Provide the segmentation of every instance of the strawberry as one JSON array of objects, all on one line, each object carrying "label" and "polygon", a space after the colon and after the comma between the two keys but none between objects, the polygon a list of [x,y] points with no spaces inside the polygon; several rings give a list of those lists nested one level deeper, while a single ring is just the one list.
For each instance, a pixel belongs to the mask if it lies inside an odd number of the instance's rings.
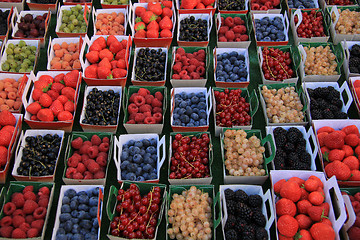
[{"label": "strawberry", "polygon": [[352,156],[354,155],[354,151],[350,146],[346,145],[344,145],[341,150],[343,150],[345,153],[345,157]]},{"label": "strawberry", "polygon": [[94,42],[89,48],[89,51],[95,51],[99,52],[103,49],[99,44]]},{"label": "strawberry", "polygon": [[181,3],[180,8],[183,9],[194,9],[198,3],[198,1],[194,0],[181,0]]},{"label": "strawberry", "polygon": [[75,106],[73,102],[69,101],[67,101],[64,105],[64,109],[65,111],[69,111],[69,112],[73,113],[75,109]]},{"label": "strawberry", "polygon": [[11,132],[9,131],[8,131],[1,129],[0,132],[0,146],[3,146],[8,147],[10,143],[12,136]]},{"label": "strawberry", "polygon": [[301,191],[299,186],[296,182],[292,181],[286,181],[282,186],[280,192],[281,197],[290,199],[291,200],[294,202],[296,202],[300,199],[301,195]]},{"label": "strawberry", "polygon": [[146,31],[142,29],[141,29],[135,33],[134,38],[146,38]]},{"label": "strawberry", "polygon": [[317,131],[317,135],[318,134],[322,132],[325,132],[330,133],[335,131],[333,128],[326,126],[321,128]]},{"label": "strawberry", "polygon": [[172,10],[170,9],[172,8],[165,7],[164,9],[163,7],[162,14],[162,18],[166,16],[168,16],[171,20],[171,18],[173,14]]},{"label": "strawberry", "polygon": [[134,27],[135,31],[140,31],[138,30],[144,29],[145,31],[146,27],[146,26],[144,22],[137,22]]},{"label": "strawberry", "polygon": [[335,131],[325,136],[324,141],[324,145],[330,149],[336,149],[334,148],[341,149],[344,144],[344,140],[345,136],[344,132],[339,131]]},{"label": "strawberry", "polygon": [[46,109],[40,109],[37,114],[37,116],[36,114],[37,118],[41,121],[44,121],[49,122],[54,121],[54,116],[53,112],[49,109],[48,109],[44,108]]},{"label": "strawberry", "polygon": [[39,110],[41,109],[41,105],[37,102],[34,102],[30,104],[26,109],[26,111],[33,115],[36,115]]},{"label": "strawberry", "polygon": [[358,170],[352,170],[351,173],[351,178],[350,176],[349,181],[360,181],[360,171]]},{"label": "strawberry", "polygon": [[310,193],[308,199],[312,204],[317,206],[322,204],[324,201],[324,195],[321,193],[317,191],[315,191]]},{"label": "strawberry", "polygon": [[112,52],[108,49],[104,49],[100,51],[99,55],[100,59],[108,58],[109,62],[110,61],[112,60],[114,56]]},{"label": "strawberry", "polygon": [[123,49],[123,46],[120,42],[116,41],[115,43],[115,41],[110,45],[109,50],[114,54],[118,53],[119,51]]},{"label": "strawberry", "polygon": [[39,89],[44,92],[46,92],[51,88],[51,84],[47,83],[49,82],[43,81],[37,80],[39,81],[34,82],[34,87],[35,89]]},{"label": "strawberry", "polygon": [[39,102],[42,107],[48,107],[52,104],[52,100],[50,96],[46,93],[43,93],[40,97]]},{"label": "strawberry", "polygon": [[292,177],[287,181],[293,181],[297,183],[299,187],[302,187],[305,182],[306,181],[298,177]]},{"label": "strawberry", "polygon": [[135,16],[139,17],[143,17],[141,16],[146,12],[146,8],[139,6],[137,8],[136,6],[135,12]]},{"label": "strawberry", "polygon": [[127,74],[127,70],[119,68],[116,68],[112,70],[112,76],[115,78],[122,78],[126,76]]},{"label": "strawberry", "polygon": [[289,215],[293,217],[295,216],[296,212],[296,206],[293,201],[290,200],[286,198],[281,198],[276,204],[276,214],[279,216],[285,215]]},{"label": "strawberry", "polygon": [[160,3],[158,2],[149,2],[147,6],[147,10],[150,11],[151,11],[155,14],[159,16],[162,14],[162,8]]},{"label": "strawberry", "polygon": [[309,193],[303,188],[303,186],[300,188],[301,192],[301,196],[299,200],[299,201],[303,200],[308,199],[308,197]]},{"label": "strawberry", "polygon": [[357,157],[353,156],[348,156],[350,157],[346,157],[343,161],[343,163],[345,163],[350,169],[351,170],[359,170],[359,161]]},{"label": "strawberry", "polygon": [[312,223],[312,222],[311,218],[304,214],[300,214],[295,217],[295,218],[298,222],[300,230],[301,229],[307,229],[311,227]]},{"label": "strawberry", "polygon": [[313,220],[311,221],[317,222],[321,221],[321,219],[328,216],[328,211],[326,206],[325,205],[322,205],[318,206],[310,206],[307,210],[307,212],[308,216]]},{"label": "strawberry", "polygon": [[99,45],[102,49],[106,48],[107,44],[106,46],[106,39],[104,37],[100,37],[96,39],[93,43],[95,43],[99,44]]},{"label": "strawberry", "polygon": [[106,43],[108,47],[113,43],[116,42],[119,42],[117,38],[113,35],[111,35],[107,38]]},{"label": "strawberry", "polygon": [[313,180],[317,181],[319,187],[321,188],[325,187],[324,186],[321,180],[317,177],[313,175],[312,174],[309,178],[309,179],[313,179]]},{"label": "strawberry", "polygon": [[345,181],[349,179],[351,175],[351,171],[349,167],[344,163],[339,161],[335,161],[330,163],[325,167],[325,171],[327,175],[329,178],[335,175],[337,179],[337,180],[341,180]]},{"label": "strawberry", "polygon": [[85,77],[89,78],[93,78],[97,79],[98,78],[97,71],[97,67],[98,69],[97,65],[92,65],[88,66],[85,70]]},{"label": "strawberry", "polygon": [[124,59],[119,59],[116,64],[116,66],[117,68],[126,69],[126,63]]},{"label": "strawberry", "polygon": [[325,161],[327,156],[327,160],[331,162],[336,161],[341,161],[343,160],[345,156],[345,152],[342,150],[338,149],[335,149],[331,150],[328,154],[324,154],[325,159]]},{"label": "strawberry", "polygon": [[278,181],[274,184],[274,192],[279,195],[280,193],[280,191],[283,185],[286,181],[285,179],[282,179]]},{"label": "strawberry", "polygon": [[65,75],[64,73],[60,73],[62,74],[58,74],[58,75],[54,77],[54,83],[60,83],[63,79]]},{"label": "strawberry", "polygon": [[165,16],[159,23],[160,28],[162,29],[166,29],[171,30],[173,28],[173,24],[171,19],[167,16]]},{"label": "strawberry", "polygon": [[72,120],[73,116],[69,111],[61,111],[58,115],[57,117],[59,121],[67,121]]},{"label": "strawberry", "polygon": [[348,134],[347,136],[346,134],[345,140],[345,144],[346,144],[352,147],[356,147],[359,143],[359,137],[355,134]]},{"label": "strawberry", "polygon": [[142,19],[145,24],[149,24],[151,21],[155,21],[157,18],[157,16],[151,11],[147,11],[143,14]]},{"label": "strawberry", "polygon": [[2,146],[0,146],[0,167],[4,167],[6,165],[7,161],[7,157],[8,151],[6,147]]},{"label": "strawberry", "polygon": [[[43,92],[42,90],[35,88],[34,89],[32,93],[32,96],[33,100],[38,101]],[[61,83],[60,85],[62,85]]]},{"label": "strawberry", "polygon": [[171,38],[172,36],[172,32],[170,30],[166,29],[162,30],[160,33],[160,37],[163,38]]},{"label": "strawberry", "polygon": [[101,60],[98,65],[98,68],[104,68],[111,69],[111,67],[112,67],[110,62],[108,58],[105,58]]},{"label": "strawberry", "polygon": [[325,240],[323,239],[330,240],[335,240],[336,235],[333,229],[333,228],[326,224],[322,223],[316,223],[311,227],[310,231],[311,235],[312,236],[314,240]]},{"label": "strawberry", "polygon": [[85,54],[87,60],[91,63],[97,63],[99,60],[99,51],[91,51],[87,53],[86,52],[86,56]]},{"label": "strawberry", "polygon": [[63,104],[58,100],[56,100],[51,104],[52,105],[48,108],[53,111],[55,117],[57,117],[60,112],[64,110]]},{"label": "strawberry", "polygon": [[305,181],[304,186],[307,191],[312,192],[317,190],[319,186],[318,181],[314,180],[316,179],[310,179],[309,177],[309,179]]},{"label": "strawberry", "polygon": [[[59,93],[61,92],[61,89],[65,87],[62,83],[60,83],[56,82],[52,84],[51,89],[52,90],[53,90]],[[35,99],[34,98],[32,99],[37,100],[39,99]],[[38,89],[34,89],[34,91],[36,90]]]},{"label": "strawberry", "polygon": [[295,239],[301,240],[299,239],[304,240],[313,240],[309,231],[305,229],[301,229],[297,235],[297,238]]},{"label": "strawberry", "polygon": [[48,83],[49,84],[53,83],[54,80],[52,76],[48,75],[41,75],[38,80],[40,81],[44,81]]},{"label": "strawberry", "polygon": [[196,7],[194,8],[199,9],[205,9],[206,8],[204,4],[200,2],[196,5]]},{"label": "strawberry", "polygon": [[171,9],[173,4],[172,1],[168,0],[165,0],[164,2],[163,0],[161,4],[166,8],[170,8]]},{"label": "strawberry", "polygon": [[59,93],[53,90],[50,90],[45,93],[48,94],[52,100],[52,101],[56,100],[59,96]]},{"label": "strawberry", "polygon": [[354,134],[358,136],[359,138],[360,136],[359,131],[356,125],[349,125],[351,126],[347,126],[340,130],[343,132],[347,135],[350,134]]},{"label": "strawberry", "polygon": [[213,6],[215,1],[216,0],[202,0],[202,3],[206,6]]},{"label": "strawberry", "polygon": [[97,70],[97,74],[100,80],[101,79],[111,79],[112,77],[111,72],[111,68],[102,67],[98,67]]},{"label": "strawberry", "polygon": [[150,30],[154,30],[158,32],[159,30],[159,23],[156,22],[156,21],[152,21],[147,25],[147,29],[148,31]]},{"label": "strawberry", "polygon": [[158,31],[154,30],[150,30],[146,32],[146,38],[158,38],[159,36],[159,35]]},{"label": "strawberry", "polygon": [[68,73],[64,76],[64,82],[66,87],[69,87],[76,88],[78,80],[79,75],[79,71],[78,70],[74,70]]},{"label": "strawberry", "polygon": [[299,224],[298,224],[297,220],[289,215],[283,215],[278,219],[277,224],[278,231],[283,235],[287,237],[294,237],[297,232],[299,228]]}]

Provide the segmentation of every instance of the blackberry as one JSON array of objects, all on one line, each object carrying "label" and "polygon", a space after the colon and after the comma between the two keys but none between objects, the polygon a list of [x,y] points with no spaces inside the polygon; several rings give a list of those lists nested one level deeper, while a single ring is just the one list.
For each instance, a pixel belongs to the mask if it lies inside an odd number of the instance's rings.
[{"label": "blackberry", "polygon": [[226,230],[234,228],[237,223],[237,220],[235,216],[230,214],[229,214],[226,222],[224,228]]},{"label": "blackberry", "polygon": [[300,161],[300,160],[299,156],[297,152],[292,152],[288,154],[288,159],[287,157],[288,161],[288,162],[299,161]]},{"label": "blackberry", "polygon": [[236,210],[237,203],[235,201],[229,200],[227,202],[226,200],[226,205],[228,214],[234,213]]},{"label": "blackberry", "polygon": [[285,169],[286,164],[285,163],[285,158],[283,158],[275,156],[274,161],[276,171],[277,170],[281,170]]},{"label": "blackberry", "polygon": [[317,108],[315,109],[319,108],[319,105],[315,98],[311,97],[310,98],[310,109],[313,108]]},{"label": "blackberry", "polygon": [[238,202],[242,203],[246,203],[248,202],[248,198],[249,196],[242,190],[240,189],[236,191],[235,194],[235,200]]},{"label": "blackberry", "polygon": [[239,217],[246,220],[246,221],[250,221],[252,217],[253,212],[252,211],[250,207],[248,207],[245,203],[239,202],[241,203],[238,203],[236,211],[236,215],[237,213]]},{"label": "blackberry", "polygon": [[275,140],[276,147],[282,147],[286,144],[287,140],[286,135],[280,134],[282,135],[274,136]]},{"label": "blackberry", "polygon": [[360,46],[358,44],[354,44],[356,45],[353,45],[350,51],[350,57],[353,56],[360,57]]},{"label": "blackberry", "polygon": [[348,115],[344,112],[337,112],[334,117],[336,118],[334,119],[347,119],[348,117]]},{"label": "blackberry", "polygon": [[360,73],[359,69],[356,67],[349,67],[350,74],[351,73]]},{"label": "blackberry", "polygon": [[259,195],[255,194],[256,195],[250,195],[249,197],[248,204],[249,202],[249,207],[262,207],[262,203],[263,203],[262,199]]},{"label": "blackberry", "polygon": [[290,152],[295,150],[295,147],[293,143],[287,142],[284,147],[284,148],[286,152]]},{"label": "blackberry", "polygon": [[274,156],[277,156],[281,158],[284,158],[284,160],[287,156],[286,152],[281,148],[277,148],[276,151],[276,155]]},{"label": "blackberry", "polygon": [[239,239],[238,236],[237,232],[233,229],[229,229],[231,230],[225,231],[225,239],[228,240],[237,240]]},{"label": "blackberry", "polygon": [[257,211],[253,213],[252,219],[255,224],[261,227],[265,227],[266,223],[266,219],[264,215],[261,212]]},{"label": "blackberry", "polygon": [[311,165],[311,155],[308,153],[304,153],[306,154],[302,154],[300,157],[300,161],[308,165]]},{"label": "blackberry", "polygon": [[297,156],[298,154],[299,159],[301,156],[302,155],[306,152],[306,147],[301,145],[297,145],[296,147],[296,151],[295,149]]},{"label": "blackberry", "polygon": [[247,225],[244,227],[244,231],[242,233],[242,239],[245,240],[254,240],[255,238],[255,227],[252,225]]},{"label": "blackberry", "polygon": [[326,119],[334,119],[334,114],[328,109],[324,109],[322,112],[323,118]]},{"label": "blackberry", "polygon": [[278,128],[275,128],[273,132],[274,134],[274,136],[275,138],[280,135],[286,135],[287,131],[281,127],[276,127]]},{"label": "blackberry", "polygon": [[356,57],[350,57],[349,62],[349,67],[358,67],[360,63],[360,58]]},{"label": "blackberry", "polygon": [[[287,132],[287,137],[290,133],[292,134],[296,134],[298,139],[301,138],[303,138],[303,136],[302,132],[298,129],[294,127],[290,127]],[[298,141],[292,141],[295,143]],[[288,140],[290,141],[289,138]]]},{"label": "blackberry", "polygon": [[293,162],[292,169],[293,170],[310,170],[311,168],[311,166],[300,161],[296,161],[298,162]]},{"label": "blackberry", "polygon": [[268,232],[264,229],[266,228],[257,228],[256,231],[256,240],[267,240],[268,238]]},{"label": "blackberry", "polygon": [[244,227],[248,225],[246,224],[248,224],[246,220],[239,218],[237,218],[237,221],[234,227],[236,231],[240,234],[244,231]]},{"label": "blackberry", "polygon": [[316,120],[319,119],[323,119],[322,112],[320,109],[314,109],[312,107],[310,111],[312,119]]},{"label": "blackberry", "polygon": [[235,192],[231,189],[227,188],[229,189],[227,189],[224,191],[225,195],[225,199],[226,201],[231,200],[235,200]]},{"label": "blackberry", "polygon": [[331,104],[336,106],[341,109],[343,105],[343,102],[339,99],[334,99],[330,100],[330,102]]},{"label": "blackberry", "polygon": [[297,146],[302,146],[306,148],[306,140],[303,138],[299,139],[299,140],[297,144]]}]

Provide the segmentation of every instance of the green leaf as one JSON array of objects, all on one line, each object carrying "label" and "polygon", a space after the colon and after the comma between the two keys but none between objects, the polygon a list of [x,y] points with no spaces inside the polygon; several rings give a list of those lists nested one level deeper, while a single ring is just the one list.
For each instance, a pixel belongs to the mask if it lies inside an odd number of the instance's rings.
[{"label": "green leaf", "polygon": [[42,89],[44,90],[41,90],[45,93],[51,89],[52,83],[51,83],[49,84],[48,85],[48,86]]},{"label": "green leaf", "polygon": [[327,152],[326,151],[323,155],[325,161],[326,160],[328,162],[330,162],[329,158],[327,157],[329,157],[329,153]]},{"label": "green leaf", "polygon": [[142,22],[142,21],[141,17],[136,17],[135,22],[135,23]]},{"label": "green leaf", "polygon": [[113,77],[111,73],[108,77],[107,75],[107,79],[113,79]]},{"label": "green leaf", "polygon": [[65,84],[64,80],[61,80],[60,83],[64,85],[65,85]]}]

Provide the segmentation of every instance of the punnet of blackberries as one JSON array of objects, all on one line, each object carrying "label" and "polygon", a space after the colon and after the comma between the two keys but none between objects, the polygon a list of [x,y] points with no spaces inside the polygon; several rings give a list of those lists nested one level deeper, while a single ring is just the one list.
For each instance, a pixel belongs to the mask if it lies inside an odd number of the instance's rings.
[{"label": "punnet of blackberries", "polygon": [[256,194],[252,195],[248,195],[247,193],[240,189],[235,191],[229,188],[224,191],[227,211],[228,217],[225,224],[224,228],[225,234],[225,240],[256,240],[268,240],[268,233],[265,227],[266,223],[266,219],[262,211],[263,201],[261,196]]},{"label": "punnet of blackberries", "polygon": [[166,58],[166,53],[161,48],[157,49],[143,48],[138,51],[136,58],[135,67],[135,80],[140,81],[160,81],[165,80],[165,76],[166,68],[165,70]]},{"label": "punnet of blackberries", "polygon": [[33,176],[33,177],[53,175],[55,169],[62,138],[57,134],[47,134],[44,136],[39,135],[35,136],[27,136],[25,139],[26,144],[22,151],[22,157],[18,168],[17,169],[17,174],[24,176]]},{"label": "punnet of blackberries", "polygon": [[196,20],[194,16],[190,16],[190,17],[185,18],[180,21],[179,38],[180,41],[208,41],[208,21],[203,19],[200,19]]},{"label": "punnet of blackberries", "polygon": [[340,97],[340,92],[331,86],[326,87],[320,87],[313,89],[307,89],[310,99],[310,111],[312,119],[316,120],[319,119],[347,119],[348,117],[347,113],[342,112],[343,103]]},{"label": "punnet of blackberries", "polygon": [[349,65],[349,69],[350,73],[360,73],[360,45],[356,44],[352,46],[350,50]]},{"label": "punnet of blackberries", "polygon": [[6,35],[6,34],[8,30],[8,19],[7,21],[10,11],[11,10],[6,10],[4,11],[0,9],[0,35]]},{"label": "punnet of blackberries", "polygon": [[281,127],[276,127],[273,132],[276,148],[276,154],[274,160],[275,170],[311,170],[311,158],[310,154],[306,151],[306,141],[302,133],[299,129],[292,127],[287,130]]},{"label": "punnet of blackberries", "polygon": [[82,121],[83,124],[98,125],[103,125],[101,126],[110,125],[117,125],[118,116],[119,114],[120,98],[120,94],[111,90],[107,90],[103,91],[96,88],[93,88],[86,97],[87,103],[85,107],[85,117]]},{"label": "punnet of blackberries", "polygon": [[245,8],[245,0],[219,0],[218,3],[219,10],[226,10],[230,11],[230,10],[234,11],[239,10],[244,10]]}]

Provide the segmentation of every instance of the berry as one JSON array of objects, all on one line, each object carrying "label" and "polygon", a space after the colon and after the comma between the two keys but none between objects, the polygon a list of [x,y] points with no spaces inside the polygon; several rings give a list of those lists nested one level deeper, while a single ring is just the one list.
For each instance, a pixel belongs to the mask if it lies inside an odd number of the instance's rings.
[{"label": "berry", "polygon": [[182,41],[208,41],[208,21],[206,20],[201,19],[195,20],[195,16],[191,16],[180,20],[179,36],[179,40]]},{"label": "berry", "polygon": [[[141,48],[138,52],[136,57],[135,68],[135,81],[161,81],[165,79],[165,69],[166,57],[166,53],[159,49]],[[143,98],[145,97],[141,96],[143,100]]]},{"label": "berry", "polygon": [[283,51],[278,48],[272,48],[264,47],[262,50],[262,59],[263,57],[262,69],[265,80],[276,81],[282,81],[291,78],[295,77],[295,72],[292,68],[292,61],[291,56],[289,51]]},{"label": "berry", "polygon": [[23,210],[25,214],[32,214],[35,210],[36,209],[38,208],[38,204],[35,201],[31,200],[26,200],[23,207]]},{"label": "berry", "polygon": [[25,232],[19,228],[17,228],[13,230],[11,236],[11,238],[20,238],[25,239],[27,236]]}]

